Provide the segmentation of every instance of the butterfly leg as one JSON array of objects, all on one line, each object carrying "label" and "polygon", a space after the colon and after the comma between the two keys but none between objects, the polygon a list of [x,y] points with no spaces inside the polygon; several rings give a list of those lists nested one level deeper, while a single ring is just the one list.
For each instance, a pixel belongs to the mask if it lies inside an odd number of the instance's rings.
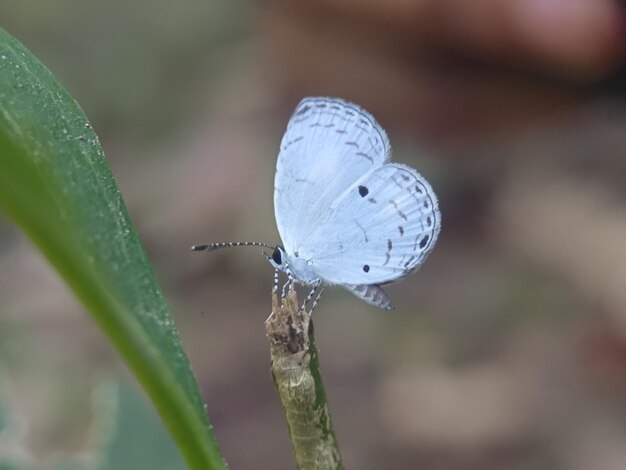
[{"label": "butterfly leg", "polygon": [[320,299],[325,288],[325,284],[321,284],[319,291],[311,306],[310,313],[312,314],[318,303]]},{"label": "butterfly leg", "polygon": [[311,309],[311,313],[316,305],[324,289],[324,286],[320,280],[317,280],[314,284],[311,290],[299,309],[299,314],[303,313],[305,309],[307,304],[312,300],[317,291],[317,296],[313,302]]},{"label": "butterfly leg", "polygon": [[[273,297],[277,295],[278,291],[279,277],[279,273],[278,269],[274,269],[274,275],[272,293]],[[272,309],[272,311],[268,317],[265,321],[265,323],[269,322],[270,320],[273,316],[275,312]]]},{"label": "butterfly leg", "polygon": [[274,272],[273,290],[273,294],[277,294],[278,290],[279,278],[279,273],[278,269],[275,269]]},{"label": "butterfly leg", "polygon": [[288,263],[285,263],[285,271],[287,274],[288,279],[283,286],[281,295],[281,299],[286,297],[286,293],[287,291],[292,289],[294,284],[294,279],[293,274],[292,274]]},{"label": "butterfly leg", "polygon": [[282,287],[281,295],[281,299],[284,299],[288,290],[289,289],[290,289],[293,284],[293,280],[291,279],[287,279],[289,280],[285,281]]}]

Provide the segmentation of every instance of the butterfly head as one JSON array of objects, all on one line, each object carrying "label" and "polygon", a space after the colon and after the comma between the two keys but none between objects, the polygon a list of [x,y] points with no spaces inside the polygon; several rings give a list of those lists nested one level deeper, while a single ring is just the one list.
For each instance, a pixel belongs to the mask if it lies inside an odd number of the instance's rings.
[{"label": "butterfly head", "polygon": [[277,245],[274,249],[271,256],[266,256],[268,260],[273,267],[280,270],[285,270],[286,254],[283,247]]}]

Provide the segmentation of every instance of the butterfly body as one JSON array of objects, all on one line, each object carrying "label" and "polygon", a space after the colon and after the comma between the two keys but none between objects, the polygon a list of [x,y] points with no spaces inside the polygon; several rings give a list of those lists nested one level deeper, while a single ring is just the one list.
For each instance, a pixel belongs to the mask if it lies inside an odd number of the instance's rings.
[{"label": "butterfly body", "polygon": [[285,262],[281,268],[286,271],[288,269],[295,279],[301,283],[308,285],[312,285],[319,281],[325,281],[329,284],[328,280],[321,279],[317,271],[313,262],[310,258],[299,256],[301,255],[290,254],[283,252],[284,254]]}]

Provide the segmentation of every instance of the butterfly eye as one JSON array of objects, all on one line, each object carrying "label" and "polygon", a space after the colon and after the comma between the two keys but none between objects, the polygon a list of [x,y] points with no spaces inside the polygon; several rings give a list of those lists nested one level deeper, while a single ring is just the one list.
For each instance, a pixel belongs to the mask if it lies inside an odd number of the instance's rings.
[{"label": "butterfly eye", "polygon": [[272,259],[276,264],[280,266],[282,263],[282,249],[281,251],[280,247],[276,247],[273,252],[272,255]]}]

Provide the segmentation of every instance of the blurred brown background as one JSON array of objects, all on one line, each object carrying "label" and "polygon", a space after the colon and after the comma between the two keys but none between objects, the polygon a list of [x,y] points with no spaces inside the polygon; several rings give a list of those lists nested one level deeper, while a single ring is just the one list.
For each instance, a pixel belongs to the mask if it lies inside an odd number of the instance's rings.
[{"label": "blurred brown background", "polygon": [[[270,310],[271,268],[255,249],[201,254],[188,251],[193,243],[250,239],[278,243],[272,207],[273,175],[279,142],[293,107],[306,95],[338,96],[361,105],[375,116],[390,135],[395,160],[411,164],[429,179],[440,198],[443,226],[438,246],[418,273],[388,289],[398,310],[380,312],[339,289],[328,289],[314,316],[324,381],[347,469],[530,469],[617,470],[626,468],[626,115],[624,68],[624,3],[608,0],[330,1],[110,1],[10,0],[0,3],[0,24],[38,56],[81,104],[100,137],[129,209],[167,296],[205,398],[218,440],[231,468],[293,469],[287,431],[268,371],[268,352],[263,323]],[[129,377],[118,356],[24,236],[4,219],[0,220],[0,397],[10,424],[0,428],[0,453],[29,468],[60,468],[60,462],[72,459],[77,468],[94,468],[93,398],[104,377]]]}]

